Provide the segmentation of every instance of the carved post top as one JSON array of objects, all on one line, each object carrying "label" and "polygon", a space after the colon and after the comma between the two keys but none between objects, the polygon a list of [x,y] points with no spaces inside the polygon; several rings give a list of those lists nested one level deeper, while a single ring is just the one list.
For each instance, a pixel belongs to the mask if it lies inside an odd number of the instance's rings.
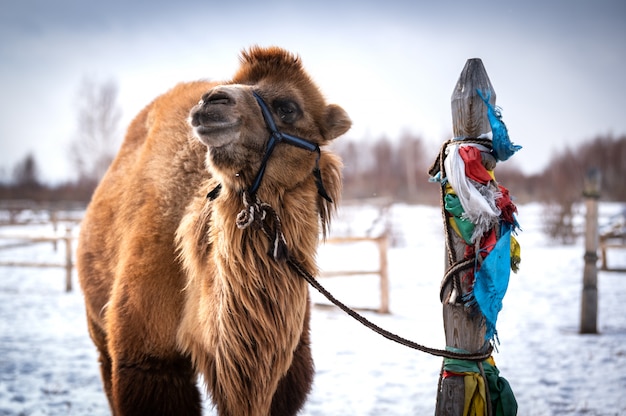
[{"label": "carved post top", "polygon": [[489,102],[494,106],[496,99],[496,93],[490,81],[481,59],[477,58],[468,59],[462,71],[452,94],[451,101],[451,105],[454,137],[476,137],[491,130],[484,103],[477,93],[477,88],[484,94],[490,93],[490,97]]},{"label": "carved post top", "polygon": [[597,199],[600,197],[601,183],[601,172],[598,168],[594,167],[588,170],[586,174],[584,179],[584,183],[583,196],[586,198],[592,198]]}]

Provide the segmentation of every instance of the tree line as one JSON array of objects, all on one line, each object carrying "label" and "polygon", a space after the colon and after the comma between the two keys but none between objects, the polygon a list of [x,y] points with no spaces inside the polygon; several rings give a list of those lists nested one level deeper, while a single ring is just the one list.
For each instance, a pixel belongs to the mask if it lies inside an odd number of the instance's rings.
[{"label": "tree line", "polygon": [[[351,199],[382,197],[408,202],[427,203],[439,203],[439,187],[429,183],[427,172],[438,153],[439,149],[431,148],[420,137],[406,134],[400,140],[392,141],[384,138],[373,142],[368,142],[350,139],[336,142],[335,149],[344,159],[344,197]],[[538,174],[526,175],[513,160],[497,165],[495,172],[497,181],[509,189],[518,203],[536,202],[555,203],[568,203],[580,200],[582,196],[584,177],[589,169],[598,168],[602,175],[602,201],[626,201],[626,136],[600,136],[573,147],[566,147],[553,155],[547,167]]]},{"label": "tree line", "polygon": [[[345,138],[333,144],[334,150],[342,157],[344,164],[344,199],[359,199],[382,198],[412,203],[437,204],[439,199],[439,186],[428,182],[427,171],[439,152],[419,137],[407,133],[398,140],[391,140],[384,137],[375,141]],[[589,169],[596,168],[601,171],[602,179],[601,199],[608,201],[626,201],[626,136],[615,137],[609,135],[597,137],[574,147],[567,147],[553,155],[547,167],[538,174],[526,175],[515,163],[507,162],[496,166],[496,179],[510,190],[518,202],[570,203],[581,199],[583,188],[583,179]],[[46,185],[42,180],[37,161],[31,153],[27,155],[14,166],[11,179],[0,185],[0,199],[71,199],[81,201],[88,201],[97,183],[114,157],[114,149],[100,151],[97,156],[87,150],[92,147],[91,140],[82,140],[71,149],[79,169],[75,178],[58,185]],[[89,158],[80,158],[78,146],[84,146]],[[87,164],[95,161],[88,169]]]},{"label": "tree line", "polygon": [[0,200],[27,200],[39,202],[50,202],[69,201],[87,203],[96,187],[114,157],[121,139],[119,123],[121,118],[121,110],[117,103],[118,87],[114,80],[99,82],[86,77],[80,84],[77,95],[77,107],[76,130],[67,150],[68,161],[76,174],[63,183],[52,185],[46,184],[41,175],[38,163],[33,154],[29,153],[13,167],[12,174],[8,180],[0,182]]},{"label": "tree line", "polygon": [[[12,176],[0,184],[0,199],[27,199],[43,201],[66,200],[88,202],[95,187],[112,160],[121,141],[122,130],[119,125],[121,112],[117,103],[117,84],[113,81],[99,83],[85,78],[78,89],[76,131],[68,151],[68,159],[75,171],[75,177],[62,184],[48,185],[42,180],[37,161],[31,153],[27,155],[13,167]],[[360,140],[346,137],[333,143],[333,148],[344,160],[344,200],[382,198],[410,203],[439,204],[439,186],[428,182],[428,170],[440,150],[419,137],[408,132],[393,140],[384,137],[374,140]],[[584,175],[593,167],[600,169],[602,176],[602,201],[626,201],[626,136],[602,135],[574,147],[570,145],[553,155],[547,167],[539,174],[527,175],[512,161],[498,165],[495,179],[510,190],[517,203],[537,202],[566,207],[581,199]]]}]

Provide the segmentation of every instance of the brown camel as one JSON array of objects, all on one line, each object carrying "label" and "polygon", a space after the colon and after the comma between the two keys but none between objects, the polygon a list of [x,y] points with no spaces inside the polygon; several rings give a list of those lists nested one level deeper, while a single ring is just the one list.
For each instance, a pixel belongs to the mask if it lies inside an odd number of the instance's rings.
[{"label": "brown camel", "polygon": [[332,210],[330,199],[337,200],[341,190],[341,163],[337,156],[319,148],[347,131],[351,123],[343,108],[328,104],[304,70],[298,57],[282,49],[253,47],[241,54],[241,67],[230,82],[196,82],[180,84],[148,105],[132,122],[119,153],[96,190],[82,225],[78,253],[79,278],[84,293],[90,334],[99,351],[103,384],[114,415],[199,415],[202,411],[196,376],[201,373],[219,415],[294,415],[301,409],[310,390],[314,372],[309,339],[309,300],[307,283],[289,267],[297,261],[308,273],[316,273],[315,255],[320,233],[326,231]]}]

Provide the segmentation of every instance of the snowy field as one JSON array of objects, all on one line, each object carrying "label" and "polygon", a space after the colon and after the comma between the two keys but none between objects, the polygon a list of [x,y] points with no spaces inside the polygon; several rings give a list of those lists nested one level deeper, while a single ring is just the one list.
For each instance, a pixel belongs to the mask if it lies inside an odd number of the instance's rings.
[{"label": "snowy field", "polygon": [[[533,204],[519,207],[519,220],[523,230],[518,239],[522,247],[521,271],[513,275],[498,323],[501,345],[494,357],[502,375],[511,383],[519,405],[519,415],[626,415],[626,273],[599,272],[599,335],[578,335],[583,267],[583,240],[572,246],[559,246],[546,240],[542,234],[543,206]],[[95,349],[87,334],[81,295],[76,282],[74,292],[64,293],[64,269],[0,268],[0,415],[109,415],[109,409],[101,387]],[[312,342],[317,371],[313,391],[302,414],[306,416],[397,415],[433,415],[441,359],[408,349],[380,337],[335,308],[315,307],[312,316]],[[445,347],[438,291],[443,269],[443,238],[440,209],[434,207],[395,205],[390,211],[397,244],[389,250],[390,300],[391,315],[364,313],[368,318],[384,328],[422,344],[438,348]],[[323,269],[376,269],[378,253],[372,244],[363,243],[346,246],[328,246],[320,248],[319,263]],[[376,308],[379,303],[378,278],[365,276],[323,279],[322,283],[338,297],[350,305]],[[0,250],[0,260],[36,260],[62,262],[64,253],[62,242],[56,252],[50,243]],[[26,228],[2,227],[0,234],[28,233],[50,235],[53,231],[40,225]],[[609,265],[626,268],[626,250],[609,252]],[[357,224],[371,217],[372,209],[364,208],[348,215]],[[603,218],[623,208],[615,204],[602,204],[600,213]],[[318,293],[312,293],[315,302],[326,302]],[[337,231],[345,231],[349,226],[337,223]],[[206,414],[214,414],[208,404]]]}]

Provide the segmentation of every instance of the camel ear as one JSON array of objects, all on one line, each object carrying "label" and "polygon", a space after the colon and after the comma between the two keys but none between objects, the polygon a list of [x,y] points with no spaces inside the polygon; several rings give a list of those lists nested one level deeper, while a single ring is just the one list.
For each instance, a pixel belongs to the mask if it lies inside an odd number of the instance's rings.
[{"label": "camel ear", "polygon": [[322,196],[318,194],[318,210],[321,222],[323,237],[325,238],[329,230],[331,217],[335,210],[339,202],[341,196],[342,186],[342,163],[340,158],[336,155],[328,152],[322,151],[319,163],[320,174],[326,191],[332,202],[329,201]]},{"label": "camel ear", "polygon": [[343,108],[334,104],[329,104],[326,109],[324,124],[324,137],[330,141],[347,132],[351,128],[352,123],[350,118]]}]

